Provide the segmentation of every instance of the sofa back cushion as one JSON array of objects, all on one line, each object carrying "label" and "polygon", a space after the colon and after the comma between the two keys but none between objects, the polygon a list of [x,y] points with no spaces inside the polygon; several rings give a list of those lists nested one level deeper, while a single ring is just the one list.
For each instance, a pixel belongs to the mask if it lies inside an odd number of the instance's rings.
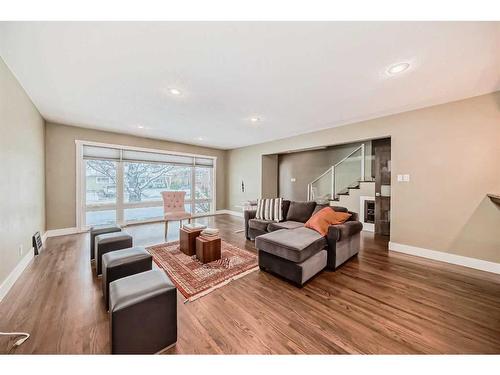
[{"label": "sofa back cushion", "polygon": [[312,201],[308,202],[291,201],[289,209],[286,218],[286,220],[296,221],[304,223],[310,218],[316,206],[316,202]]},{"label": "sofa back cushion", "polygon": [[290,205],[291,201],[289,200],[283,200],[282,203],[282,212],[283,220],[286,220]]},{"label": "sofa back cushion", "polygon": [[329,225],[335,225],[342,224],[350,218],[351,214],[344,212],[339,212],[335,211],[329,207],[325,207],[315,214],[305,223],[305,227],[312,229],[316,231],[323,236],[327,236]]},{"label": "sofa back cushion", "polygon": [[274,198],[272,199],[259,199],[257,203],[256,219],[274,221],[278,222],[283,220],[282,205],[282,198]]},{"label": "sofa back cushion", "polygon": [[[323,208],[328,207],[333,210],[337,212],[344,212],[353,214],[352,212],[348,211],[348,209],[344,207],[338,206],[331,206],[327,204],[317,204],[317,205],[312,215],[316,214],[318,212],[323,209]],[[348,221],[352,220],[353,218],[353,216],[352,215]]]}]

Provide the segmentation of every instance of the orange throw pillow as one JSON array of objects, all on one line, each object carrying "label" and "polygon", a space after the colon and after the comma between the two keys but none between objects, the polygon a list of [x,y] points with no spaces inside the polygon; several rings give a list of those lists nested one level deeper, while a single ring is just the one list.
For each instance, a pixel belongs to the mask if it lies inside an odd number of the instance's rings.
[{"label": "orange throw pillow", "polygon": [[328,226],[333,225],[341,224],[348,220],[351,216],[351,214],[344,212],[337,212],[329,207],[325,207],[312,216],[305,224],[305,227],[312,229],[324,236],[326,236],[328,232]]}]

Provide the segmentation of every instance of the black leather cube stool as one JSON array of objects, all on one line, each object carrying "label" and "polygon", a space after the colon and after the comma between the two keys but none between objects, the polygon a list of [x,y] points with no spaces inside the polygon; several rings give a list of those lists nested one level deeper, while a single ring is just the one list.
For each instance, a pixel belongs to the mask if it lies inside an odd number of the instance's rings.
[{"label": "black leather cube stool", "polygon": [[102,257],[102,290],[106,308],[107,310],[109,307],[109,284],[114,281],[121,278],[143,272],[148,271],[152,269],[152,255],[143,247],[134,247],[126,249],[105,253]]},{"label": "black leather cube stool", "polygon": [[91,227],[90,230],[90,258],[91,262],[95,257],[95,238],[97,235],[116,232],[120,232],[122,227],[118,226],[101,226],[99,227]]},{"label": "black leather cube stool", "polygon": [[152,270],[119,279],[109,284],[111,339],[112,354],[150,354],[159,353],[177,342],[177,290],[163,270]]},{"label": "black leather cube stool", "polygon": [[113,251],[118,250],[129,248],[133,246],[133,241],[132,236],[125,232],[115,232],[113,233],[101,234],[95,237],[95,248],[96,270],[97,275],[100,275],[102,271],[102,256],[106,253]]}]

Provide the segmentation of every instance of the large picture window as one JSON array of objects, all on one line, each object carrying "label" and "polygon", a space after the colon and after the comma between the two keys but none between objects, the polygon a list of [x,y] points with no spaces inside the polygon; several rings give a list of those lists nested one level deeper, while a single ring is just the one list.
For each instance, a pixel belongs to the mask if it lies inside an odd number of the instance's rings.
[{"label": "large picture window", "polygon": [[79,142],[82,170],[82,176],[80,186],[82,199],[81,206],[84,212],[80,216],[80,223],[82,227],[94,225],[121,224],[159,219],[163,218],[163,203],[161,193],[165,191],[186,191],[185,209],[195,216],[214,212],[215,158],[203,157],[192,155],[181,155],[117,146],[104,146]]}]

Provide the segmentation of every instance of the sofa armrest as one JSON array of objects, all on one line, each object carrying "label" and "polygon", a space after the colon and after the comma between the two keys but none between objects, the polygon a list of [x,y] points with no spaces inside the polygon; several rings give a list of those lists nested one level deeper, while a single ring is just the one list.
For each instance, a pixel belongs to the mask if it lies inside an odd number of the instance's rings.
[{"label": "sofa armrest", "polygon": [[359,217],[358,213],[350,211],[347,212],[351,214],[351,216],[347,222],[354,222],[358,221],[359,223]]},{"label": "sofa armrest", "polygon": [[245,235],[247,239],[249,239],[248,228],[249,228],[248,223],[250,219],[254,219],[256,216],[256,210],[245,210],[244,213],[245,231]]},{"label": "sofa armrest", "polygon": [[328,249],[327,268],[332,270],[335,269],[336,257],[337,246],[337,242],[347,240],[351,237],[357,234],[362,230],[363,226],[360,221],[348,221],[342,224],[329,226],[327,236]]},{"label": "sofa armrest", "polygon": [[362,230],[363,226],[360,221],[348,221],[342,224],[334,225],[329,226],[328,231],[327,238],[328,242],[333,241],[340,241],[346,238],[358,233]]}]

